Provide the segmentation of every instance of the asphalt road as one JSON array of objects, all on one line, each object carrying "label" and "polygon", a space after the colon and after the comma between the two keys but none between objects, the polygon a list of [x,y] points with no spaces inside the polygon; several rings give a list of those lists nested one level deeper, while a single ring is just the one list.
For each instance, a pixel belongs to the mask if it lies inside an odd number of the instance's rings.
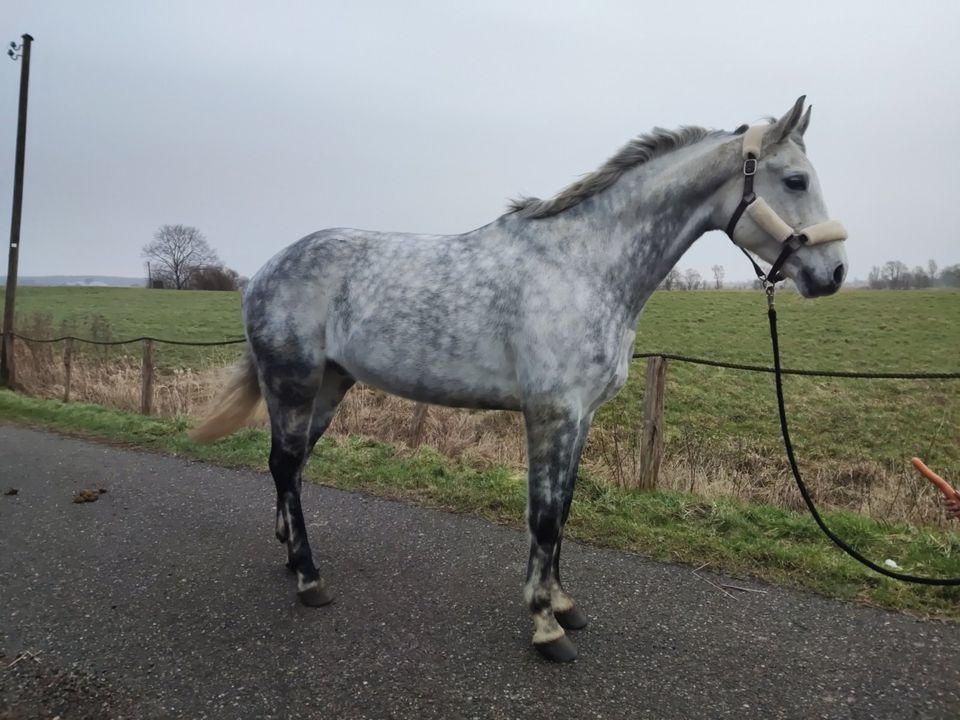
[{"label": "asphalt road", "polygon": [[[571,666],[548,665],[529,648],[530,625],[519,596],[528,545],[523,533],[466,517],[314,486],[303,488],[307,520],[322,572],[338,596],[334,605],[314,610],[298,605],[281,546],[273,538],[273,485],[268,476],[109,447],[0,425],[0,491],[17,487],[18,493],[0,499],[0,718],[378,718],[960,718],[960,628],[825,599],[814,595],[739,581],[767,592],[727,596],[682,567],[573,543],[565,547],[565,579],[593,623],[575,635],[581,657]],[[109,491],[92,504],[71,503],[76,490],[103,487]]]}]

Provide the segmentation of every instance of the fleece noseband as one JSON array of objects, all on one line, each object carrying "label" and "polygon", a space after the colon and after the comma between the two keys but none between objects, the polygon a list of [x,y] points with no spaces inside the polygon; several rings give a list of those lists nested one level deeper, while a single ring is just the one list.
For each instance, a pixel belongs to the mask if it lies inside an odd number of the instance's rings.
[{"label": "fleece noseband", "polygon": [[734,231],[744,212],[748,213],[753,221],[778,242],[783,245],[783,249],[766,276],[746,250],[741,247],[753,265],[758,277],[767,285],[783,279],[778,273],[789,256],[802,246],[822,244],[827,242],[842,241],[847,238],[847,233],[840,221],[832,220],[811,225],[796,232],[761,198],[756,195],[753,188],[759,161],[763,136],[770,126],[752,126],[744,133],[742,149],[744,184],[742,197],[726,228],[726,234],[735,244]]}]

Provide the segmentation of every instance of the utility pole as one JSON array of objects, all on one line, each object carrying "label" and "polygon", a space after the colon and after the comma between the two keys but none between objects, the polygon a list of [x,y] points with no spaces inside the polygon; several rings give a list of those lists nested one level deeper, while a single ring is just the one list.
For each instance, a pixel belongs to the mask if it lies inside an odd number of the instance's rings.
[{"label": "utility pole", "polygon": [[8,264],[6,283],[2,341],[0,345],[0,386],[13,388],[15,380],[14,355],[14,314],[19,252],[23,189],[29,72],[32,36],[23,34],[21,46],[11,41],[8,55],[12,60],[22,59],[20,84],[14,184]]}]

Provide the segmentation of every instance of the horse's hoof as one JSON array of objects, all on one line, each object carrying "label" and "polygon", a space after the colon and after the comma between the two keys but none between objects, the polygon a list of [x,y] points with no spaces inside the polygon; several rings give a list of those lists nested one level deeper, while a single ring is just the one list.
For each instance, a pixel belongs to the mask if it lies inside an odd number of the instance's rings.
[{"label": "horse's hoof", "polygon": [[554,612],[555,617],[560,626],[567,630],[579,630],[585,627],[588,623],[587,616],[576,607],[574,607],[569,610],[562,612]]},{"label": "horse's hoof", "polygon": [[314,607],[320,607],[328,604],[333,601],[333,596],[322,584],[318,584],[297,593],[299,601],[305,606]]},{"label": "horse's hoof", "polygon": [[551,641],[543,643],[534,643],[534,647],[543,657],[552,662],[564,663],[575,661],[578,655],[576,646],[571,640],[564,635]]}]

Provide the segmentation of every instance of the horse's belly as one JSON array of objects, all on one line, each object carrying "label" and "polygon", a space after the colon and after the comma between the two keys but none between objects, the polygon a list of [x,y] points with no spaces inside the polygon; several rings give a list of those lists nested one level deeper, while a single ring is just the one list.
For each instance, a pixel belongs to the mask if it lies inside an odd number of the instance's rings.
[{"label": "horse's belly", "polygon": [[514,374],[503,359],[496,357],[496,353],[479,353],[472,356],[457,358],[431,352],[426,348],[404,350],[378,343],[360,352],[352,352],[348,347],[344,353],[331,353],[330,358],[341,365],[358,380],[370,386],[407,399],[452,407],[519,410],[521,406],[521,394]]},{"label": "horse's belly", "polygon": [[520,394],[507,391],[501,387],[486,388],[484,387],[472,388],[459,384],[453,387],[446,387],[433,383],[426,383],[422,385],[404,383],[380,382],[380,377],[362,381],[373,387],[410,400],[457,408],[499,410],[521,410]]}]

